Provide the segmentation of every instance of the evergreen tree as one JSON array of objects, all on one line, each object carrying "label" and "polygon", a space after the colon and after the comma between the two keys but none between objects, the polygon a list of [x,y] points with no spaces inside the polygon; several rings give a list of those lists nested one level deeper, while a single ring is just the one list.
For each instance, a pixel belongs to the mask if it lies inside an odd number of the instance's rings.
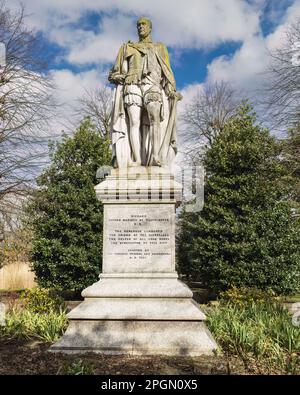
[{"label": "evergreen tree", "polygon": [[52,287],[61,290],[80,290],[96,281],[102,265],[102,222],[103,214],[102,205],[96,198],[94,187],[97,183],[96,176],[97,169],[102,165],[110,163],[109,143],[97,133],[95,127],[88,118],[83,121],[72,138],[64,135],[61,142],[52,147],[51,163],[37,180],[38,187],[28,207],[33,234],[33,244],[31,258],[33,266],[39,285],[48,288]]},{"label": "evergreen tree", "polygon": [[299,229],[291,216],[291,205],[287,200],[289,193],[283,181],[286,175],[285,168],[280,159],[280,147],[268,131],[255,123],[255,116],[247,104],[243,104],[237,116],[227,122],[222,132],[217,136],[205,157],[205,165],[207,177],[205,188],[205,203],[203,211],[198,213],[188,213],[183,210],[180,219],[180,229],[178,239],[178,266],[180,271],[192,278],[199,280],[208,288],[218,292],[234,285],[238,287],[246,286],[272,290],[279,294],[288,294],[299,290],[300,278],[300,236]]},{"label": "evergreen tree", "polygon": [[298,216],[300,215],[300,126],[298,123],[294,128],[289,130],[287,138],[283,140],[283,146],[284,162],[288,172],[290,176],[289,182],[293,185],[293,191],[292,195],[293,203],[295,209]]}]

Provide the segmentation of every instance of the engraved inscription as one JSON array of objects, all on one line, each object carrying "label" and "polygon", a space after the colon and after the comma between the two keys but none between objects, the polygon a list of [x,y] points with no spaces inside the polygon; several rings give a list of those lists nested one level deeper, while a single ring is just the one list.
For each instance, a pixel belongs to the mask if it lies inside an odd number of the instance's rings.
[{"label": "engraved inscription", "polygon": [[149,223],[153,226],[154,222],[158,226],[162,223],[168,223],[170,222],[169,218],[149,218],[147,214],[132,214],[127,217],[119,219],[113,218],[108,219],[108,222],[112,223],[116,226],[109,226],[110,230],[108,237],[111,246],[127,246],[126,251],[122,247],[122,251],[112,251],[111,255],[127,256],[129,260],[142,259],[146,259],[151,256],[157,256],[170,255],[170,252],[158,251],[154,251],[157,250],[149,247],[158,246],[164,246],[170,244],[170,235],[165,230],[159,229],[149,229]]},{"label": "engraved inscription", "polygon": [[110,262],[124,264],[141,264],[141,266],[157,264],[160,262],[171,264],[173,259],[172,220],[172,212],[169,207],[161,207],[161,211],[154,210],[149,206],[144,208],[142,212],[131,206],[127,206],[122,209],[116,210],[116,207],[108,208],[106,213],[105,252],[105,257]]}]

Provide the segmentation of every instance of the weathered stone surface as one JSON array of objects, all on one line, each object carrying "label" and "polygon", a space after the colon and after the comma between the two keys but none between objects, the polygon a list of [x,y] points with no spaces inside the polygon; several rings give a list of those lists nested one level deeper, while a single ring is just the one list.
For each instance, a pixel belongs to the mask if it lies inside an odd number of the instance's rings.
[{"label": "weathered stone surface", "polygon": [[74,353],[91,352],[106,354],[153,355],[159,354],[161,355],[194,356],[205,354],[210,355],[217,346],[217,345],[202,321],[152,321],[124,320],[120,321],[98,320],[72,320],[63,338],[50,349],[54,352]]},{"label": "weathered stone surface", "polygon": [[189,321],[198,320],[200,321],[205,319],[205,316],[193,300],[185,298],[102,298],[92,299],[88,298],[68,314],[68,319],[95,320],[166,320],[175,321],[182,320]]},{"label": "weathered stone surface", "polygon": [[[134,277],[103,277],[103,273],[100,277],[100,281],[87,288],[82,292],[82,296],[86,298],[108,298],[113,297],[118,298],[122,297],[133,298],[191,298],[192,294],[191,290],[184,284],[175,277],[171,278],[163,277],[144,277],[140,278]],[[130,275],[127,272],[126,275]]]},{"label": "weathered stone surface", "polygon": [[155,204],[116,204],[112,205],[105,205],[104,212],[103,258],[103,273],[128,272],[137,272],[141,273],[148,272],[168,272],[175,271],[175,220],[174,205],[170,204],[160,204],[159,206]]},{"label": "weathered stone surface", "polygon": [[133,167],[112,169],[110,175],[107,176],[106,179],[95,187],[95,191],[98,198],[105,203],[164,203],[175,203],[181,201],[182,195],[182,185],[175,180],[173,175],[169,170],[159,167],[147,167],[142,166],[138,167]]},{"label": "weathered stone surface", "polygon": [[[110,354],[151,355],[159,354],[168,355],[188,355],[193,356],[212,353],[218,347],[204,324],[205,316],[196,303],[192,299],[192,291],[178,279],[175,269],[175,203],[156,204],[150,203],[119,204],[105,204],[104,237],[104,259],[103,272],[100,276],[100,280],[84,290],[82,294],[85,300],[68,314],[70,324],[62,339],[51,347],[51,351],[68,353],[91,352]],[[162,255],[155,255],[162,251],[166,253]],[[122,253],[119,257],[118,252]]]},{"label": "weathered stone surface", "polygon": [[111,83],[115,84],[111,123],[111,138],[114,167],[124,168],[143,165],[148,166],[170,166],[177,152],[176,137],[176,109],[177,101],[182,99],[182,95],[176,91],[176,85],[174,76],[170,66],[168,51],[164,44],[152,42],[151,34],[152,24],[150,20],[141,17],[137,22],[137,27],[139,38],[139,43],[128,42],[122,45],[118,53],[116,62],[110,71],[108,78]]}]

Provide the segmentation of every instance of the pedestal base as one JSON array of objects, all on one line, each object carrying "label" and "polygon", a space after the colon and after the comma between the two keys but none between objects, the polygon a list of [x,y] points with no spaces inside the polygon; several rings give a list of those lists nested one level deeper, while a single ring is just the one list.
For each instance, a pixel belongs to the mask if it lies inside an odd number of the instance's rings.
[{"label": "pedestal base", "polygon": [[182,187],[167,170],[156,167],[142,168],[114,169],[106,180],[95,187],[98,198],[104,203],[103,252],[103,272],[100,276],[100,280],[83,291],[84,301],[67,315],[71,323],[61,340],[51,347],[51,351],[69,353],[93,352],[106,354],[153,355],[157,354],[178,356],[182,355],[195,356],[203,354],[211,354],[218,347],[205,325],[205,316],[193,299],[191,290],[179,280],[175,268],[175,206],[180,201]]},{"label": "pedestal base", "polygon": [[69,354],[84,353],[90,352],[111,355],[155,355],[188,356],[211,355],[216,348],[216,344],[203,322],[175,321],[159,321],[117,320],[113,321],[85,320],[72,320],[66,332],[61,340],[53,345],[50,351]]},{"label": "pedestal base", "polygon": [[123,272],[122,277],[105,277],[82,292],[86,299],[67,315],[70,321],[69,327],[59,342],[55,343],[51,348],[52,352],[75,353],[90,352],[106,354],[151,355],[195,356],[205,354],[212,354],[217,345],[204,324],[205,316],[196,303],[192,298],[192,293],[187,286],[176,278],[176,273],[164,274],[160,277],[150,275],[139,278]]}]

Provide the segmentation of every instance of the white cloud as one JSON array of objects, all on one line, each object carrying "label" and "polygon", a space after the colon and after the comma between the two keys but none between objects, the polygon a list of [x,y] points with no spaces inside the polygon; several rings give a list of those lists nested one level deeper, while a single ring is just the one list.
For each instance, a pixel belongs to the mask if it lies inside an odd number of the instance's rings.
[{"label": "white cloud", "polygon": [[265,68],[267,56],[265,41],[263,37],[259,35],[250,38],[244,42],[240,49],[236,51],[232,57],[221,56],[215,59],[212,63],[208,65],[208,81],[211,82],[223,80],[229,82],[237,88],[243,88],[248,91],[257,88],[263,76],[263,72]]},{"label": "white cloud", "polygon": [[223,80],[229,82],[240,89],[244,89],[248,92],[250,96],[258,89],[263,82],[268,64],[270,60],[269,55],[270,52],[282,45],[285,38],[285,32],[289,24],[293,22],[295,19],[300,17],[300,0],[295,0],[293,4],[288,8],[282,18],[282,23],[276,27],[274,31],[265,37],[261,34],[254,35],[246,39],[238,50],[231,57],[221,56],[216,58],[207,66],[208,72],[207,81],[218,81]]},{"label": "white cloud", "polygon": [[275,31],[270,34],[266,37],[266,44],[269,50],[273,50],[281,46],[284,42],[286,29],[287,29],[288,25],[293,23],[296,19],[300,17],[300,0],[295,0],[293,4],[288,8],[282,20],[282,22],[275,30]]},{"label": "white cloud", "polygon": [[86,90],[94,89],[103,85],[102,80],[103,76],[101,74],[97,69],[93,69],[85,72],[78,73],[74,73],[66,68],[62,70],[53,70],[51,73],[56,89],[59,102],[63,104],[67,103],[71,105],[75,104],[77,98],[82,96]]},{"label": "white cloud", "polygon": [[59,136],[62,129],[68,132],[74,131],[74,128],[78,126],[78,121],[77,117],[74,117],[74,111],[77,106],[78,108],[78,99],[83,97],[83,96],[87,90],[91,90],[102,87],[104,83],[105,73],[97,69],[93,69],[85,72],[75,73],[67,69],[61,70],[52,70],[51,73],[56,89],[55,93],[57,102],[59,103],[59,107],[57,111],[57,115],[51,122],[49,134],[52,136]]},{"label": "white cloud", "polygon": [[[291,0],[280,1],[254,0],[243,1],[237,0],[189,0],[188,2],[180,0],[153,0],[149,2],[137,0],[64,0],[23,0],[32,25],[45,33],[48,38],[65,49],[65,57],[70,63],[78,65],[92,64],[99,65],[114,61],[119,47],[124,41],[136,39],[135,22],[137,16],[145,15],[153,19],[153,35],[155,40],[160,40],[173,48],[185,49],[192,48],[210,48],[225,42],[241,42],[241,47],[231,58],[221,57],[216,59],[208,66],[209,80],[223,79],[240,84],[244,87],[252,86],[255,78],[259,84],[258,74],[263,70],[267,60],[266,50],[277,46],[281,39],[285,26],[296,16],[300,14],[300,0],[296,0],[287,10],[284,16],[282,11]],[[264,39],[261,32],[260,19],[267,4],[270,15],[264,17],[278,19],[278,15],[283,15],[281,25],[272,33]],[[87,30],[81,26],[89,12],[101,14],[99,25],[92,30]],[[19,0],[10,0],[16,5]]]},{"label": "white cloud", "polygon": [[[29,14],[32,25],[45,32],[48,37],[63,46],[67,51],[69,60],[79,64],[102,61],[112,61],[116,56],[115,52],[122,42],[135,38],[135,23],[136,17],[144,14],[153,20],[153,35],[155,40],[163,41],[166,45],[179,48],[200,48],[216,45],[226,41],[243,41],[260,30],[259,21],[259,12],[256,7],[249,5],[247,1],[233,0],[192,0],[186,1],[163,0],[153,0],[149,2],[137,0],[87,0],[83,2],[78,0],[23,0]],[[76,28],[69,23],[79,22],[89,12],[106,13],[98,32],[96,33],[84,30],[80,27]]]},{"label": "white cloud", "polygon": [[203,84],[196,83],[192,83],[184,87],[180,92],[182,94],[183,98],[182,100],[178,102],[178,110],[179,114],[183,111],[186,106],[190,104],[196,95],[203,90]]},{"label": "white cloud", "polygon": [[[117,15],[114,20],[107,17],[102,18],[100,27],[101,31],[100,35],[93,32],[81,31],[77,30],[75,36],[71,30],[66,32],[71,40],[67,44],[69,51],[67,58],[69,62],[76,64],[97,63],[104,63],[113,61],[116,57],[120,44],[124,41],[124,37],[128,38],[134,38],[132,19],[126,16]],[[56,31],[56,34],[62,36],[67,37],[60,31]]]},{"label": "white cloud", "polygon": [[[272,50],[282,43],[285,29],[292,20],[300,15],[300,0],[295,0],[289,8],[290,0],[250,0],[246,1],[236,0],[163,0],[153,0],[149,2],[138,0],[23,0],[32,25],[45,33],[47,37],[65,50],[65,57],[71,63],[77,65],[93,64],[99,68],[114,60],[118,49],[123,42],[136,39],[135,24],[137,16],[145,15],[153,20],[153,38],[163,42],[174,49],[209,49],[222,43],[233,42],[241,43],[240,48],[230,57],[223,56],[216,58],[207,66],[208,73],[207,82],[223,80],[230,82],[238,89],[255,90],[259,87],[264,77],[263,73],[268,62],[268,50]],[[54,77],[62,88],[58,96],[66,101],[74,102],[74,97],[80,96],[84,86],[94,86],[105,76],[98,77],[96,70],[75,74],[68,70],[55,71]],[[271,21],[274,26],[280,23],[267,37],[263,36],[260,24],[262,19]],[[100,22],[89,31],[87,23],[89,12],[101,14]],[[198,89],[197,85],[193,84],[183,89],[185,98],[179,106],[179,111],[193,94],[193,90]],[[269,15],[263,12],[268,5]],[[11,1],[16,4],[18,0],[11,0]]]}]

